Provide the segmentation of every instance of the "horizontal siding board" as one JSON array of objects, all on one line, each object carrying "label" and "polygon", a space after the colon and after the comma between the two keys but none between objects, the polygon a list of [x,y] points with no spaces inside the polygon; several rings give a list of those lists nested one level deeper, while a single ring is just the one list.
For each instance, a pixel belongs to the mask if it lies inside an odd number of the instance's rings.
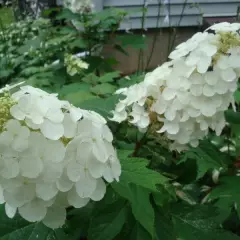
[{"label": "horizontal siding board", "polygon": [[[133,6],[143,6],[144,2],[144,0],[102,0],[104,1],[103,5],[106,7],[116,7]],[[240,4],[240,1],[238,0],[195,0],[197,1],[190,0],[186,1],[186,2],[191,4],[195,2],[196,3],[198,4],[207,3],[217,4],[222,3],[236,3]],[[171,5],[176,4],[184,4],[185,0],[169,0],[169,1]],[[148,5],[158,5],[158,0],[154,0]]]},{"label": "horizontal siding board", "polygon": [[[184,9],[184,5],[177,4],[179,5],[172,5],[170,8],[170,16],[175,15],[173,16],[181,15],[181,12],[184,10],[183,14],[186,15],[200,15],[202,12],[205,16],[205,14],[209,16],[213,15],[214,16],[220,16],[227,15],[229,16],[236,15],[237,9],[237,7],[235,3],[221,3],[217,5],[217,7],[213,4],[202,4],[201,7],[193,7],[190,5],[186,5]],[[135,12],[131,14],[131,17],[135,17],[134,18],[143,16],[142,15],[142,13],[138,7],[131,7],[133,6],[125,7],[127,6],[121,8],[127,11],[133,11]],[[153,17],[158,15],[158,7],[153,6],[149,6],[146,15],[148,17]],[[165,12],[164,7],[160,7],[160,16],[165,16]]]},{"label": "horizontal siding board", "polygon": [[[194,15],[192,16],[188,15],[190,16],[183,16],[180,26],[182,27],[193,26],[198,26],[202,24],[202,18],[199,14],[199,16]],[[123,21],[120,27],[120,29],[124,30],[125,29],[141,29],[141,22],[140,18],[133,18],[127,21]],[[180,16],[172,16],[170,21],[171,25],[164,23],[164,18],[160,18],[160,22],[159,27],[168,27],[172,26],[174,27],[179,26]],[[150,17],[146,19],[144,26],[146,28],[152,28],[156,26],[157,21],[157,17]]]},{"label": "horizontal siding board", "polygon": [[[199,26],[202,22],[202,17],[233,17],[237,15],[237,9],[240,4],[240,0],[176,0],[169,0],[170,6],[169,19],[170,17],[171,24],[170,26],[174,27],[183,26]],[[116,7],[122,8],[131,12],[130,16],[128,21],[123,22],[120,28],[123,29],[128,28],[137,29],[141,28],[141,20],[142,14],[141,10],[144,4],[145,0],[103,0],[103,8]],[[148,10],[146,14],[146,18],[145,25],[146,28],[152,28],[156,27],[156,23],[158,14],[159,0],[152,0],[148,5]],[[160,14],[160,27],[169,27],[169,25],[164,23],[164,18],[166,14],[166,9],[162,4]],[[183,10],[183,17],[179,25],[180,16]],[[195,2],[197,4],[192,4]]]}]

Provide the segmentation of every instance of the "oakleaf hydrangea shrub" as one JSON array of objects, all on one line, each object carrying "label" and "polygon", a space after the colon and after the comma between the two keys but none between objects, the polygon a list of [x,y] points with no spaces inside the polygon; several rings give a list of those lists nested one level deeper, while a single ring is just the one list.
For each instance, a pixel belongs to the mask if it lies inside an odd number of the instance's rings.
[{"label": "oakleaf hydrangea shrub", "polygon": [[234,101],[233,94],[237,89],[237,83],[240,76],[240,37],[239,33],[240,27],[239,23],[222,23],[211,26],[206,32],[198,32],[191,38],[185,42],[177,46],[175,50],[169,55],[170,61],[165,63],[146,75],[144,81],[128,88],[119,89],[116,93],[126,96],[116,106],[112,120],[119,122],[127,120],[138,127],[142,131],[151,131],[160,134],[164,134],[170,140],[172,149],[176,149],[180,151],[186,148],[188,144],[194,147],[198,146],[200,140],[207,136],[209,129],[220,135],[225,125],[224,111],[226,111],[232,102],[234,107]]},{"label": "oakleaf hydrangea shrub", "polygon": [[107,125],[105,119],[95,112],[74,107],[69,102],[59,100],[56,94],[50,94],[40,89],[27,85],[14,92],[17,86],[8,87],[1,89],[0,106],[0,180],[1,203],[5,203],[6,214],[11,218],[18,212],[23,218],[30,222],[36,222],[41,221],[47,226],[54,229],[64,225],[66,217],[66,208],[71,207],[80,208],[85,206],[90,201],[99,201],[104,197],[106,190],[106,182],[118,181],[121,173],[121,167],[115,150],[112,144],[113,136]]}]

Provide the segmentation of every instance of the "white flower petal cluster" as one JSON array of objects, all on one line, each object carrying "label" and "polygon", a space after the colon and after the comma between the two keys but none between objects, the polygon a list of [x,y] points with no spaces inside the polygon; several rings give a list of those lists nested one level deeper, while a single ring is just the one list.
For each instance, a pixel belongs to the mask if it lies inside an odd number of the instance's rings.
[{"label": "white flower petal cluster", "polygon": [[83,69],[88,69],[88,66],[90,66],[79,57],[75,55],[67,54],[65,56],[64,63],[67,68],[67,73],[71,76],[73,76],[77,74],[77,73],[81,73]]},{"label": "white flower petal cluster", "polygon": [[11,95],[4,95],[0,100],[0,106],[2,110],[0,114],[0,122],[2,131],[0,135],[0,202],[5,204],[6,213],[11,219],[17,211],[23,218],[31,222],[41,221],[47,226],[54,229],[62,226],[66,218],[66,208],[72,206],[76,208],[84,207],[90,200],[99,201],[104,197],[106,190],[106,182],[118,181],[121,174],[121,167],[115,150],[112,144],[113,136],[110,130],[106,124],[106,120],[98,114],[94,112],[80,109],[73,106],[69,103],[58,99],[56,94],[49,94],[39,89],[24,85],[20,90]]},{"label": "white flower petal cluster", "polygon": [[[165,63],[152,72],[147,74],[143,82],[130,87],[118,90],[115,94],[121,94],[127,97],[119,102],[113,112],[113,121],[121,122],[127,119],[140,129],[146,129],[149,125],[153,125],[157,122],[163,126],[156,132],[164,134],[173,143],[171,147],[180,151],[186,148],[188,144],[196,147],[201,139],[205,138],[210,128],[218,135],[220,134],[225,125],[224,112],[234,100],[233,95],[237,88],[237,82],[240,75],[240,36],[238,32],[240,28],[240,24],[221,23],[214,25],[211,29],[217,31],[214,33],[204,32],[195,34],[192,38],[177,46],[175,50],[171,53],[169,57],[171,61]],[[155,117],[154,121],[152,118],[153,114]]]},{"label": "white flower petal cluster", "polygon": [[94,5],[91,0],[64,0],[63,3],[64,7],[68,8],[70,10],[74,13],[78,13],[80,14],[87,13],[92,11],[94,7]]}]

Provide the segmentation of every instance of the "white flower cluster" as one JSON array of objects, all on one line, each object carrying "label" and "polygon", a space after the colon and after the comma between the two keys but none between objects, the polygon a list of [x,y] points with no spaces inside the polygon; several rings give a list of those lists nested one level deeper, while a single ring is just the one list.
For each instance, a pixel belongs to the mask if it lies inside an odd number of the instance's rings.
[{"label": "white flower cluster", "polygon": [[83,13],[87,13],[92,11],[94,7],[94,5],[91,0],[63,0],[63,5],[74,13],[83,14]]},{"label": "white flower cluster", "polygon": [[83,69],[88,69],[88,66],[90,66],[79,57],[76,55],[66,54],[65,56],[64,63],[67,68],[67,73],[71,76],[73,76],[77,74],[78,73],[82,72]]},{"label": "white flower cluster", "polygon": [[13,217],[17,211],[25,219],[31,222],[41,221],[47,226],[54,229],[62,226],[66,218],[66,208],[72,206],[76,208],[84,207],[90,200],[97,201],[102,199],[106,191],[106,182],[118,181],[121,173],[121,167],[115,151],[112,145],[113,136],[106,124],[106,120],[97,113],[76,108],[67,102],[59,100],[56,94],[49,94],[39,89],[24,85],[20,90],[12,94],[4,92],[4,96],[0,97],[0,202],[5,204],[6,213],[9,217]]},{"label": "white flower cluster", "polygon": [[225,125],[224,112],[234,100],[233,94],[237,88],[237,82],[240,75],[240,36],[238,32],[240,28],[240,23],[222,23],[211,26],[211,30],[215,30],[215,33],[204,32],[195,34],[192,38],[176,47],[169,57],[171,61],[165,63],[152,72],[147,74],[144,81],[139,84],[131,86],[130,88],[120,89],[115,93],[124,95],[127,97],[118,103],[114,112],[112,120],[121,122],[129,118],[131,123],[135,124],[138,128],[143,130],[156,123],[161,126],[157,133],[164,133],[167,138],[172,141],[172,149],[183,150],[189,144],[196,147],[201,139],[205,138],[210,128],[218,135],[220,134]]}]

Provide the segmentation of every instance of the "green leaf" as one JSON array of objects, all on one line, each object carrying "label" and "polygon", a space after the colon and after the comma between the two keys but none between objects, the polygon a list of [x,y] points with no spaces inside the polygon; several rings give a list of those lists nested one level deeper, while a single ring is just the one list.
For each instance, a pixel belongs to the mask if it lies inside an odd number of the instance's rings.
[{"label": "green leaf", "polygon": [[76,48],[74,47],[81,48],[86,48],[87,46],[86,41],[85,43],[84,39],[80,38],[78,38],[73,41],[74,42],[69,43],[69,46],[72,48]]},{"label": "green leaf", "polygon": [[220,227],[222,220],[221,212],[219,212],[217,208],[211,206],[205,205],[188,206],[181,204],[176,204],[171,211],[171,215],[174,223],[174,227],[177,233],[179,239],[190,240],[217,240],[215,239],[222,240],[230,239],[233,240],[240,240],[238,236],[226,231]]},{"label": "green leaf", "polygon": [[118,97],[117,94],[106,99],[98,98],[93,99],[81,102],[78,106],[79,107],[83,108],[83,109],[95,111],[101,115],[106,118],[111,117],[111,111],[114,110],[115,106],[115,105],[118,101]]},{"label": "green leaf", "polygon": [[171,203],[172,202],[177,200],[175,187],[171,184],[165,184],[163,188],[163,186],[158,186],[158,192],[154,192],[152,193],[154,201],[157,206],[163,207]]},{"label": "green leaf", "polygon": [[101,83],[103,84],[99,84],[91,88],[91,92],[92,92],[97,95],[102,95],[111,94],[115,92],[116,91],[116,87],[114,85],[107,83]]},{"label": "green leaf", "polygon": [[63,11],[59,13],[56,18],[58,20],[66,19],[69,20],[79,20],[79,16],[78,14],[74,14],[73,12],[68,9],[64,8],[66,9],[61,10]]},{"label": "green leaf", "polygon": [[240,103],[240,91],[239,90],[234,93],[234,98],[236,102]]},{"label": "green leaf", "polygon": [[130,236],[129,240],[151,240],[153,239],[149,233],[142,227],[142,225],[137,222],[136,223],[134,227]]},{"label": "green leaf", "polygon": [[118,78],[120,76],[120,72],[118,71],[114,71],[116,72],[112,72],[104,74],[101,78],[100,76],[99,82],[103,83],[112,82],[114,81],[114,78]]},{"label": "green leaf", "polygon": [[31,49],[32,50],[34,50],[40,47],[42,42],[42,41],[39,37],[35,37],[37,38],[31,39],[26,41],[23,46],[22,46],[18,49],[18,53],[23,54],[26,52],[27,52]]},{"label": "green leaf", "polygon": [[82,91],[89,92],[90,90],[90,85],[86,83],[73,83],[66,85],[62,86],[62,87],[59,92],[60,97],[61,96],[64,96],[71,93],[76,92]]},{"label": "green leaf", "polygon": [[229,110],[225,111],[225,117],[227,122],[235,124],[239,124],[240,122],[240,112],[235,112],[232,110]]},{"label": "green leaf", "polygon": [[166,214],[166,210],[163,208],[157,208],[155,212],[156,220],[156,236],[157,240],[176,240],[176,233],[174,229],[173,223],[170,216]]},{"label": "green leaf", "polygon": [[113,183],[112,186],[117,193],[121,196],[129,200],[131,204],[132,210],[132,212],[136,220],[140,222],[141,224],[150,234],[152,237],[154,234],[154,223],[155,219],[154,215],[154,211],[150,202],[150,191],[146,189],[136,185],[132,184],[125,184],[120,182],[118,183]]},{"label": "green leaf", "polygon": [[144,36],[140,35],[121,35],[123,36],[118,36],[116,40],[120,42],[121,42],[121,47],[126,47],[131,46],[132,48],[139,49],[144,49],[146,46],[146,38]]},{"label": "green leaf", "polygon": [[5,209],[4,205],[0,205],[0,240],[50,240],[48,239],[60,240],[71,239],[62,231],[64,230],[60,229],[55,231],[51,229],[48,228],[41,223],[30,223],[21,218],[19,215],[16,216],[12,219],[8,218],[5,213]]},{"label": "green leaf", "polygon": [[98,98],[89,92],[79,91],[78,92],[74,92],[66,95],[64,98],[64,99],[68,101],[77,107],[78,107],[84,102],[87,100],[94,99]]},{"label": "green leaf", "polygon": [[88,239],[91,240],[111,240],[115,238],[118,235],[122,228],[126,220],[127,212],[126,202],[121,200],[106,206],[102,209],[91,219],[91,221],[88,233]]},{"label": "green leaf", "polygon": [[148,168],[147,169],[148,162],[146,159],[140,158],[126,157],[125,151],[123,151],[123,155],[120,150],[119,153],[119,158],[121,163],[122,169],[122,173],[120,178],[120,182],[131,183],[144,187],[153,191],[157,191],[157,189],[156,185],[159,184],[161,185],[166,183],[168,179],[159,173],[155,171]]},{"label": "green leaf", "polygon": [[1,206],[0,204],[0,239],[2,239],[2,237],[11,235],[13,233],[18,229],[24,229],[28,227],[29,223],[23,219],[17,216],[12,219],[8,218],[5,213],[5,208],[3,203]]},{"label": "green leaf", "polygon": [[213,145],[213,144],[206,140],[207,141],[202,141],[198,147],[196,148],[192,148],[184,154],[183,158],[178,163],[184,162],[188,160],[189,159],[194,159],[197,161],[198,173],[197,178],[201,178],[209,169],[217,169],[221,168],[226,169],[228,164],[229,159],[227,155],[219,151],[216,146]]},{"label": "green leaf", "polygon": [[[229,212],[233,203],[240,203],[240,189],[238,183],[239,185],[239,177],[237,176],[233,176],[229,177],[221,177],[220,180],[219,184],[211,191],[209,197],[215,199],[213,198],[218,198],[218,200],[216,203],[217,206],[224,210],[226,210],[226,213],[230,213]],[[237,209],[239,214],[240,214],[240,210],[239,208],[240,206],[239,205]]]}]

